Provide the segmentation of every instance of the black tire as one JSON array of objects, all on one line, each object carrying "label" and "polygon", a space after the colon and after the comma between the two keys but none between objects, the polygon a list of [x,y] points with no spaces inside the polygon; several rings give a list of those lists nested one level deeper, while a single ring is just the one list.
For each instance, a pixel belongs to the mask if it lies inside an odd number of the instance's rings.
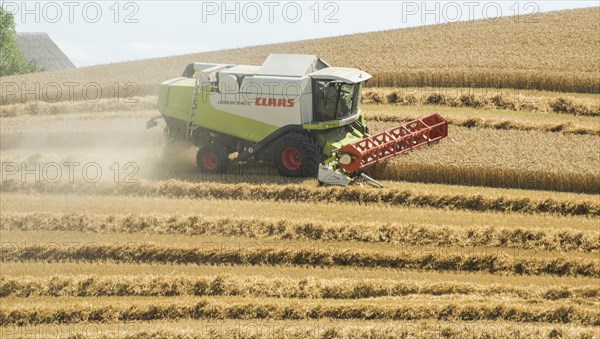
[{"label": "black tire", "polygon": [[196,158],[196,162],[201,172],[206,173],[222,173],[226,172],[230,164],[230,160],[226,151],[225,147],[215,143],[211,143],[205,145],[200,148],[197,154]]},{"label": "black tire", "polygon": [[291,133],[282,137],[274,146],[273,160],[280,174],[284,176],[293,177],[314,177],[317,175],[319,162],[319,153],[316,143],[309,137],[303,134],[295,133]]}]

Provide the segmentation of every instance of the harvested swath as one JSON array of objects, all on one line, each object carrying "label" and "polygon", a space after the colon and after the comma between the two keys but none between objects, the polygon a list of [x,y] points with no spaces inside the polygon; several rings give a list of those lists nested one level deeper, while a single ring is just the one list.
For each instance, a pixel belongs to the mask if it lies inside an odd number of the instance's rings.
[{"label": "harvested swath", "polygon": [[378,166],[371,168],[370,172],[379,179],[386,180],[394,180],[414,182],[421,182],[456,185],[465,185],[542,190],[596,194],[600,194],[600,175],[595,173],[561,172],[546,170],[533,170],[504,167],[462,166],[459,160],[457,164],[410,162],[395,159],[390,161],[378,164]]},{"label": "harvested swath", "polygon": [[[361,325],[324,324],[308,325],[297,324],[273,325],[272,322],[261,323],[253,322],[247,326],[237,324],[229,326],[218,323],[209,323],[205,329],[196,331],[178,328],[177,322],[171,327],[153,331],[147,330],[125,334],[123,338],[127,339],[148,338],[164,338],[191,339],[204,336],[216,339],[243,338],[260,338],[266,335],[275,338],[298,339],[310,338],[319,339],[344,338],[380,338],[385,339],[408,338],[428,338],[463,337],[467,332],[471,338],[508,338],[512,337],[525,338],[547,338],[560,337],[583,338],[593,338],[598,333],[593,329],[569,326],[565,328],[556,325],[544,326],[540,324],[531,325],[517,324],[505,325],[473,322],[464,323],[452,322],[446,324],[436,321],[432,324],[426,324],[422,321],[410,323],[404,321],[400,324],[386,323],[367,323],[363,320]],[[85,337],[85,332],[81,332],[80,337]],[[102,338],[114,338],[110,335]]]},{"label": "harvested swath", "polygon": [[502,89],[446,88],[442,89],[420,88],[368,88],[363,91],[363,103],[403,105],[430,105],[452,107],[467,107],[479,109],[499,109],[517,111],[550,112],[560,114],[565,114],[585,116],[600,116],[600,103],[597,98],[568,97],[568,94],[558,94],[550,92],[542,93],[537,92],[525,93],[509,89]]},{"label": "harvested swath", "polygon": [[51,333],[71,333],[73,338],[86,338],[90,336],[90,325],[94,330],[94,337],[114,339],[113,328],[119,325],[119,338],[202,338],[207,337],[216,339],[223,338],[251,339],[264,338],[321,338],[325,339],[338,338],[391,338],[431,338],[464,337],[467,332],[471,338],[551,338],[555,337],[592,338],[599,332],[592,327],[570,323],[565,324],[537,323],[520,323],[501,321],[491,324],[487,321],[470,321],[466,322],[427,320],[406,320],[398,322],[371,320],[341,320],[331,319],[299,320],[249,320],[186,320],[143,322],[130,322],[119,324],[110,324],[93,323],[37,325],[20,327],[13,325],[5,328],[6,335],[26,335],[30,333]]},{"label": "harvested swath", "polygon": [[259,200],[339,203],[344,202],[367,204],[382,203],[398,206],[409,206],[462,209],[477,211],[517,212],[530,213],[555,213],[563,215],[579,215],[600,216],[600,202],[591,200],[569,200],[495,197],[466,194],[426,194],[408,190],[386,189],[367,189],[360,187],[324,187],[304,186],[295,184],[279,185],[257,184],[192,183],[175,180],[152,182],[141,181],[134,184],[110,184],[106,183],[90,184],[78,182],[74,184],[41,182],[37,183],[8,180],[0,184],[0,192],[60,193],[149,196],[159,196],[179,198],[207,198],[241,200]]},{"label": "harvested swath", "polygon": [[16,243],[5,243],[1,250],[3,262],[56,261],[97,262],[111,261],[121,263],[202,264],[218,265],[223,264],[246,265],[287,265],[333,267],[365,267],[407,269],[418,269],[438,271],[452,271],[524,274],[529,275],[540,275],[600,277],[600,261],[582,259],[514,257],[502,253],[496,254],[479,253],[475,254],[449,254],[442,251],[434,253],[398,253],[358,250],[340,250],[330,247],[324,250],[317,244],[312,248],[290,248],[286,246],[279,248],[258,245],[242,246],[238,244],[224,248],[214,248],[218,246],[206,246],[202,248],[185,248],[160,245],[131,243],[127,244],[103,245],[93,243],[76,246],[61,246],[57,244],[49,243],[22,246]]},{"label": "harvested swath", "polygon": [[[470,128],[488,128],[502,130],[508,130],[512,129],[516,130],[529,131],[554,132],[559,133],[583,135],[600,135],[600,129],[592,128],[577,127],[570,123],[546,124],[529,124],[507,120],[503,120],[499,121],[480,118],[474,118],[462,119],[443,116],[448,121],[449,125],[454,126]],[[414,119],[386,114],[371,113],[367,115],[367,120],[371,121],[393,123],[402,123],[410,121]]]},{"label": "harvested swath", "polygon": [[140,232],[152,234],[239,236],[260,239],[284,239],[334,241],[357,241],[369,243],[397,243],[416,246],[485,246],[489,247],[565,251],[596,252],[600,250],[600,233],[563,230],[534,229],[521,227],[489,227],[474,225],[468,228],[421,224],[346,223],[277,220],[246,218],[209,218],[196,215],[189,216],[175,215],[113,215],[107,216],[84,214],[3,213],[0,217],[0,230],[37,231],[77,231],[107,233],[135,233]]},{"label": "harvested swath", "polygon": [[56,324],[90,322],[143,321],[189,319],[262,319],[285,320],[320,319],[404,320],[431,319],[446,321],[506,320],[520,322],[568,323],[596,326],[600,325],[600,314],[577,307],[564,305],[549,307],[510,305],[503,303],[474,304],[434,303],[427,305],[402,304],[398,305],[360,305],[350,301],[341,301],[334,304],[322,303],[322,301],[306,301],[300,302],[292,300],[247,301],[237,302],[216,301],[206,298],[196,302],[156,302],[151,305],[136,305],[118,304],[106,306],[94,306],[90,304],[74,305],[67,304],[56,307],[12,308],[4,307],[0,308],[0,326],[13,325]]},{"label": "harvested swath", "polygon": [[[367,88],[363,90],[362,102],[366,104],[385,104],[407,106],[421,105],[425,106],[468,107],[487,110],[492,109],[537,112],[549,112],[561,114],[588,116],[600,116],[600,103],[597,99],[564,93],[534,91],[522,93],[516,90],[504,89],[447,88],[439,89],[426,88]],[[54,103],[44,102],[18,103],[4,106],[0,112],[0,117],[13,117],[23,115],[49,115],[90,112],[158,111],[158,96],[143,96],[133,98],[115,101],[114,98],[102,99],[97,102],[79,101],[62,101]]]},{"label": "harvested swath", "polygon": [[358,278],[318,279],[311,277],[302,279],[285,277],[270,278],[262,276],[253,276],[249,277],[224,275],[196,277],[186,276],[56,276],[43,278],[21,277],[0,277],[0,297],[28,298],[49,296],[56,297],[67,297],[153,296],[157,297],[176,296],[228,296],[313,299],[357,299],[379,297],[394,297],[412,295],[477,295],[496,298],[505,296],[526,299],[534,299],[555,300],[584,298],[588,301],[600,300],[600,287],[594,286],[574,287],[559,285],[542,288],[504,285],[481,285],[474,283],[446,282],[421,282],[386,279]]}]

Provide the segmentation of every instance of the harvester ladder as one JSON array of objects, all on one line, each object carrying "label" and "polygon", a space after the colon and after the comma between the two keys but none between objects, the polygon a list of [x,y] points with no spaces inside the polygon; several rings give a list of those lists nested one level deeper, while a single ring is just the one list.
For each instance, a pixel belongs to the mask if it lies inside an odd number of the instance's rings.
[{"label": "harvester ladder", "polygon": [[198,97],[202,87],[202,83],[199,76],[195,81],[195,86],[193,95],[191,108],[189,112],[188,117],[186,135],[186,139],[190,139],[196,126],[194,125],[195,115],[198,105]]}]

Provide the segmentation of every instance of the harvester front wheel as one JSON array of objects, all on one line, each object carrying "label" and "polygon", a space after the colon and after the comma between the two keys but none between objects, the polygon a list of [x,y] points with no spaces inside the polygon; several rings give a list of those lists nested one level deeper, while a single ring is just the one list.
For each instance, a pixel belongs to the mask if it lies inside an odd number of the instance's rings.
[{"label": "harvester front wheel", "polygon": [[224,147],[214,143],[210,143],[212,144],[207,144],[201,147],[198,152],[196,157],[196,161],[199,168],[203,173],[222,173],[226,171],[229,165],[230,161],[227,153]]},{"label": "harvester front wheel", "polygon": [[318,151],[317,146],[313,140],[304,134],[294,133],[283,136],[277,143],[274,150],[274,162],[280,174],[285,176],[294,177],[311,177],[316,176],[318,169]]}]

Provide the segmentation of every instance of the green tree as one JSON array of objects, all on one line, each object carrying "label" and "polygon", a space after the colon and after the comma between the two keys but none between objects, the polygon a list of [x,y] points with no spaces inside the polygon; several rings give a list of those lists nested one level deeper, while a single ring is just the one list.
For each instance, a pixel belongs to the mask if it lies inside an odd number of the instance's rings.
[{"label": "green tree", "polygon": [[12,13],[7,12],[0,6],[0,77],[17,74],[23,74],[38,71],[38,69],[35,62],[28,62],[22,57],[16,41],[16,25]]}]

